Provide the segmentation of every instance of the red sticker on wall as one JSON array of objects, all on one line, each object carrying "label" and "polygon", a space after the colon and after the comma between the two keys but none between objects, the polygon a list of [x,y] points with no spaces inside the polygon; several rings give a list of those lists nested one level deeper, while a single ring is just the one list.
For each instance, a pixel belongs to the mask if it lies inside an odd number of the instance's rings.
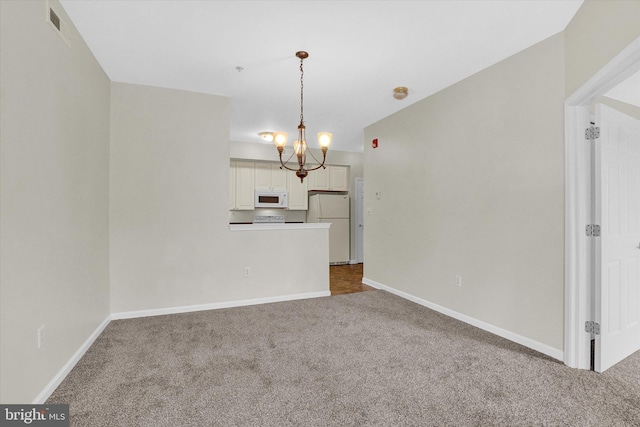
[{"label": "red sticker on wall", "polygon": [[372,148],[374,148],[374,149],[378,147],[378,140],[377,138],[372,140]]}]

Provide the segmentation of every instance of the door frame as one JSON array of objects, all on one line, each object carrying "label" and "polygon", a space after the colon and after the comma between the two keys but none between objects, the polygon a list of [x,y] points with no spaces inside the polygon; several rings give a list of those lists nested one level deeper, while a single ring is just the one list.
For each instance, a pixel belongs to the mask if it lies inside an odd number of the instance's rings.
[{"label": "door frame", "polygon": [[591,320],[592,288],[592,260],[591,247],[585,233],[585,226],[591,222],[591,157],[589,144],[585,143],[584,132],[589,123],[589,106],[598,98],[624,80],[640,70],[640,37],[638,37],[571,95],[565,101],[565,312],[564,363],[571,367],[590,370],[591,336],[584,329],[585,321]]},{"label": "door frame", "polygon": [[363,263],[364,260],[363,245],[364,210],[364,178],[356,176],[355,181],[355,232],[356,248],[355,252],[356,256],[355,263]]}]

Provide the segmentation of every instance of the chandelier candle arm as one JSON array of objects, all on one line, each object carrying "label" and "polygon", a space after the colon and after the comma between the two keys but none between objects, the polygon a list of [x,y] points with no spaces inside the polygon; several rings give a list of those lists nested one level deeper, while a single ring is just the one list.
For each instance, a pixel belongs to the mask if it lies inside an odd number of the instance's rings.
[{"label": "chandelier candle arm", "polygon": [[[288,133],[279,131],[273,132],[273,141],[278,151],[281,165],[281,169],[285,169],[295,171],[302,183],[308,172],[322,168],[326,168],[325,163],[327,152],[332,140],[332,133],[322,131],[318,133],[318,143],[322,153],[322,160],[321,162],[309,151],[313,159],[320,164],[316,167],[312,168],[308,168],[306,164],[307,143],[306,142],[306,129],[304,123],[304,84],[303,80],[304,76],[303,61],[310,55],[304,51],[299,51],[295,54],[300,60],[300,121],[298,127],[298,138],[293,144],[294,152],[288,160],[283,162],[282,155],[287,142]],[[294,153],[297,157],[298,163],[297,169],[292,168],[287,165]]]}]

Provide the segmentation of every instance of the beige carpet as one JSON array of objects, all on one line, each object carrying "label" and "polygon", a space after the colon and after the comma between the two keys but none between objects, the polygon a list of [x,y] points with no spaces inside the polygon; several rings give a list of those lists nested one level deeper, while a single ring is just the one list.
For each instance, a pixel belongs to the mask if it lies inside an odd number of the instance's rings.
[{"label": "beige carpet", "polygon": [[72,426],[502,426],[640,426],[640,356],[638,352],[604,374],[571,369],[543,355],[390,294],[381,290],[355,294],[203,312],[113,321],[46,403],[70,403]]}]

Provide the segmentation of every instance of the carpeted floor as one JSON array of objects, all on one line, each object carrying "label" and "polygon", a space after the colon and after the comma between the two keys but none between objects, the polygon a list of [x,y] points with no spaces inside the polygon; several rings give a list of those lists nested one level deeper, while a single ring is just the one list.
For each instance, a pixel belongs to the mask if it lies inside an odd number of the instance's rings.
[{"label": "carpeted floor", "polygon": [[115,321],[111,323],[46,403],[70,403],[72,426],[514,426],[640,426],[640,353],[635,354],[603,374],[571,369],[543,355],[383,291],[372,291],[354,294],[211,311]]}]

